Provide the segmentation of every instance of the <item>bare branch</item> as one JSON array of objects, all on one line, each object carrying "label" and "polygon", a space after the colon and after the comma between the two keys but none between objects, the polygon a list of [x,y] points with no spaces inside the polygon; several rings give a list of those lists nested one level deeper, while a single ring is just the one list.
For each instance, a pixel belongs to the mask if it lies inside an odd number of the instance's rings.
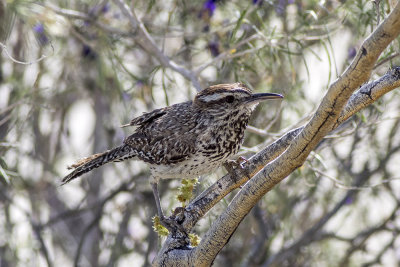
[{"label": "bare branch", "polygon": [[157,58],[162,65],[163,66],[171,69],[179,73],[184,77],[192,82],[197,91],[201,91],[202,87],[196,76],[196,74],[181,66],[170,59],[159,49],[154,40],[149,33],[142,22],[137,17],[133,9],[129,9],[129,7],[121,0],[114,0],[115,4],[120,8],[122,12],[128,19],[131,25],[138,35],[134,37],[141,47],[151,55]]},{"label": "bare branch", "polygon": [[[215,64],[223,60],[225,60],[229,58],[238,57],[236,56],[238,55],[231,52],[235,50],[242,46],[247,44],[253,40],[259,39],[261,37],[257,34],[254,34],[247,38],[243,40],[242,40],[233,46],[232,48],[228,49],[224,52],[219,54],[219,55],[209,62],[205,63],[198,67],[197,68],[194,72],[198,75],[205,69],[210,66]],[[240,53],[240,56],[244,54],[242,53],[251,50],[251,52],[253,52],[258,50],[261,48],[256,48],[258,49],[252,49],[246,50]]]},{"label": "bare branch", "polygon": [[94,17],[87,14],[83,12],[78,11],[69,9],[61,8],[50,3],[46,3],[45,7],[60,15],[73,19],[77,19],[87,21],[92,23],[97,27],[109,33],[122,35],[126,35],[130,33],[129,32],[118,29],[119,28],[112,27],[98,20]]},{"label": "bare branch", "polygon": [[[9,59],[15,63],[23,65],[31,65],[39,62],[43,60],[49,56],[47,55],[41,55],[41,57],[33,61],[26,61],[28,62],[18,60],[13,57],[8,50],[6,45],[0,42],[0,47],[5,53]],[[50,56],[54,54],[54,48],[50,42],[50,44],[52,49],[52,53]]]}]

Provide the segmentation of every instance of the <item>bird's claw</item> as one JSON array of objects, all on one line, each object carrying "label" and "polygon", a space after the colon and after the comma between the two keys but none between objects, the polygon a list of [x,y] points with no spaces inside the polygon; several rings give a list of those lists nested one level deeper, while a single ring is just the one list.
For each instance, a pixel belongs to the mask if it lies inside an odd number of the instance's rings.
[{"label": "bird's claw", "polygon": [[226,169],[233,179],[235,183],[237,183],[236,174],[235,176],[234,170],[237,169],[244,169],[244,166],[242,166],[246,163],[248,163],[247,159],[242,156],[241,156],[235,160],[229,160],[226,162],[224,164],[225,169]]},{"label": "bird's claw", "polygon": [[170,217],[166,217],[164,216],[160,217],[160,223],[171,233],[175,236],[178,234],[182,236],[188,236],[188,235],[185,229],[182,224],[179,223],[182,211],[183,208],[178,209],[178,207]]},{"label": "bird's claw", "polygon": [[235,160],[228,160],[228,161],[224,163],[224,166],[230,174],[233,170],[237,168],[243,169],[244,167],[244,163],[248,163],[247,159],[242,156],[241,156]]}]

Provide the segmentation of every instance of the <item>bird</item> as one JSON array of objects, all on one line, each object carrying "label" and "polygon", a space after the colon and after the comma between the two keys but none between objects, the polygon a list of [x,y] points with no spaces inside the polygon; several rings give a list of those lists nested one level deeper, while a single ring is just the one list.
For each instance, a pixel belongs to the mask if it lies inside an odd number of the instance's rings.
[{"label": "bird", "polygon": [[281,94],[271,93],[254,93],[243,83],[216,84],[199,91],[193,100],[176,104],[151,111],[135,118],[121,127],[136,127],[131,135],[126,138],[121,145],[109,150],[82,159],[68,168],[74,170],[62,179],[62,185],[86,173],[107,163],[123,161],[129,159],[136,159],[141,160],[148,164],[150,169],[150,181],[156,204],[158,215],[161,222],[165,219],[160,203],[158,184],[161,179],[185,178],[190,179],[214,172],[217,168],[231,160],[239,150],[243,142],[245,130],[249,122],[250,117],[258,103],[265,100],[283,98]]}]

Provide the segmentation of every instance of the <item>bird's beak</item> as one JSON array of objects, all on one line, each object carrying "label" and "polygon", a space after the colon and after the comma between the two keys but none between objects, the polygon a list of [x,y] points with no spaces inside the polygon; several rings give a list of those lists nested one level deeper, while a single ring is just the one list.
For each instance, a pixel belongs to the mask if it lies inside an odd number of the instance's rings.
[{"label": "bird's beak", "polygon": [[272,99],[278,99],[283,98],[283,96],[279,94],[271,93],[255,93],[257,94],[253,94],[244,102],[247,104],[254,104],[265,100]]}]

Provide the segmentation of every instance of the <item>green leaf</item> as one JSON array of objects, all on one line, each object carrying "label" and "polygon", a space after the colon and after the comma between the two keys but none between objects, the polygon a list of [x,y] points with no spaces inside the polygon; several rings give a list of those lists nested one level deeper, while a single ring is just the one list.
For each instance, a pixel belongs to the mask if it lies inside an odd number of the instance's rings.
[{"label": "green leaf", "polygon": [[156,233],[160,236],[168,236],[169,231],[162,225],[161,225],[159,216],[155,216],[152,218],[153,224],[153,228]]},{"label": "green leaf", "polygon": [[178,190],[179,190],[179,194],[177,196],[177,200],[183,205],[181,206],[185,206],[186,202],[190,200],[192,198],[194,186],[198,183],[198,179],[182,179],[181,184],[181,185]]},{"label": "green leaf", "polygon": [[237,32],[242,24],[248,9],[246,8],[245,10],[241,12],[240,16],[235,26],[235,27],[232,32],[230,40],[232,41],[236,35]]},{"label": "green leaf", "polygon": [[194,247],[198,246],[199,242],[200,244],[201,239],[198,235],[191,233],[189,234],[190,244]]},{"label": "green leaf", "polygon": [[7,168],[7,166],[5,162],[1,157],[0,160],[0,177],[8,184],[10,184],[10,179],[6,172],[5,168]]}]

